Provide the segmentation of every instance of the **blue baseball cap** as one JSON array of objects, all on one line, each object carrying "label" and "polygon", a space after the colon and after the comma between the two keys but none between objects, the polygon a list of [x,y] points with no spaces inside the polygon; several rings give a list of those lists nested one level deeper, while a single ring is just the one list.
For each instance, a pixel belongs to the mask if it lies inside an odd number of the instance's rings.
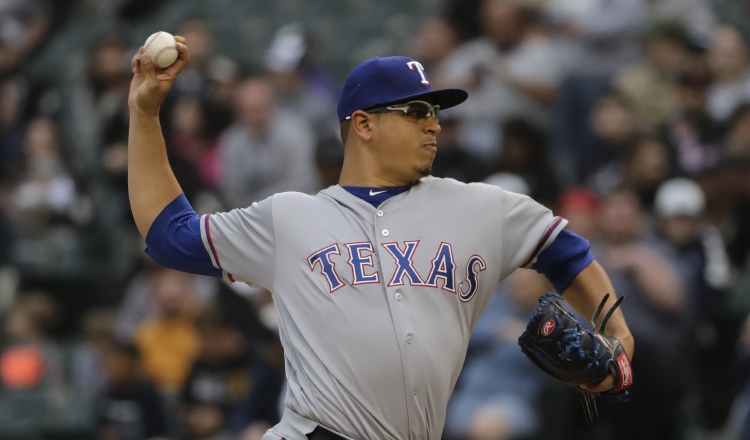
[{"label": "blue baseball cap", "polygon": [[343,84],[339,97],[337,109],[338,116],[340,123],[348,118],[357,110],[365,110],[379,106],[393,104],[405,101],[428,98],[433,105],[439,105],[440,109],[446,109],[457,105],[468,99],[468,93],[461,89],[445,89],[433,90],[424,69],[420,63],[408,57],[399,56],[378,57],[361,62],[350,73]]}]

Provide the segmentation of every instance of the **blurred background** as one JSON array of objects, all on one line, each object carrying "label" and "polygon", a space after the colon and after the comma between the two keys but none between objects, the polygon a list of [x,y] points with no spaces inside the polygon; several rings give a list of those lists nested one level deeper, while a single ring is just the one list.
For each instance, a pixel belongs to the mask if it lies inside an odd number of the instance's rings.
[{"label": "blurred background", "polygon": [[553,288],[537,273],[520,269],[501,284],[473,336],[464,369],[448,408],[445,440],[618,439],[750,439],[750,265],[750,3],[739,0],[257,0],[0,0],[0,439],[215,439],[256,440],[279,419],[284,387],[283,360],[270,292],[160,268],[147,257],[129,212],[126,183],[127,101],[131,57],[151,33],[162,29],[188,38],[192,57],[161,110],[162,124],[172,165],[187,196],[199,214],[240,207],[287,189],[312,193],[336,183],[343,156],[335,110],[339,88],[350,68],[370,56],[408,55],[423,63],[434,87],[463,87],[471,92],[468,102],[444,113],[433,174],[465,181],[482,181],[531,196],[570,221],[569,228],[590,240],[596,256],[610,274],[637,342],[630,403],[599,401],[599,423],[588,428],[575,391],[548,380],[523,357],[516,343],[541,294]]}]

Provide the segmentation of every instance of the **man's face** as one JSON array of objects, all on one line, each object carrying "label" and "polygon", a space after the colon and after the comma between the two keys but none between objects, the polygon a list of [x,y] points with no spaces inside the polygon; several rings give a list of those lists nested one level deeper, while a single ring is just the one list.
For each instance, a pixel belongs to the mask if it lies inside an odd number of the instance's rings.
[{"label": "man's face", "polygon": [[700,220],[697,216],[683,215],[666,216],[661,220],[662,230],[667,239],[677,247],[682,247],[689,244],[698,238],[700,231]]},{"label": "man's face", "polygon": [[236,118],[241,122],[247,125],[259,133],[264,135],[268,130],[273,113],[275,102],[272,90],[269,84],[261,80],[255,80],[251,79],[246,81],[239,86],[236,96],[235,107]]},{"label": "man's face", "polygon": [[437,134],[441,132],[441,127],[434,117],[429,117],[422,121],[413,120],[400,111],[391,111],[391,112],[373,115],[375,124],[373,149],[379,163],[380,171],[400,182],[410,182],[429,175],[437,148]]}]

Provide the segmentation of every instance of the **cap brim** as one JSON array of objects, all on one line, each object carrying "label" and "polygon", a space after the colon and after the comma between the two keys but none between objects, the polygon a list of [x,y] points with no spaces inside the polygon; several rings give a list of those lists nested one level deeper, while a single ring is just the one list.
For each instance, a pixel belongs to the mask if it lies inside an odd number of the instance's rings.
[{"label": "cap brim", "polygon": [[388,105],[408,101],[417,100],[421,98],[428,98],[433,105],[438,105],[442,109],[450,108],[458,105],[464,102],[468,97],[468,92],[462,89],[452,88],[440,89],[402,97],[398,100],[380,104],[381,105]]}]

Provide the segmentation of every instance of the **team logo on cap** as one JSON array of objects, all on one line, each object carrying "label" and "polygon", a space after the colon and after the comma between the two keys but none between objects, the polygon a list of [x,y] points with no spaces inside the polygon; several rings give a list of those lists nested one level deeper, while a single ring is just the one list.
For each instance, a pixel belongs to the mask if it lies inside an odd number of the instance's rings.
[{"label": "team logo on cap", "polygon": [[419,74],[421,78],[421,83],[426,86],[430,85],[430,84],[425,75],[423,66],[418,62],[416,61],[410,61],[412,62],[407,62],[407,66],[411,69],[410,70],[414,71],[416,70]]}]

